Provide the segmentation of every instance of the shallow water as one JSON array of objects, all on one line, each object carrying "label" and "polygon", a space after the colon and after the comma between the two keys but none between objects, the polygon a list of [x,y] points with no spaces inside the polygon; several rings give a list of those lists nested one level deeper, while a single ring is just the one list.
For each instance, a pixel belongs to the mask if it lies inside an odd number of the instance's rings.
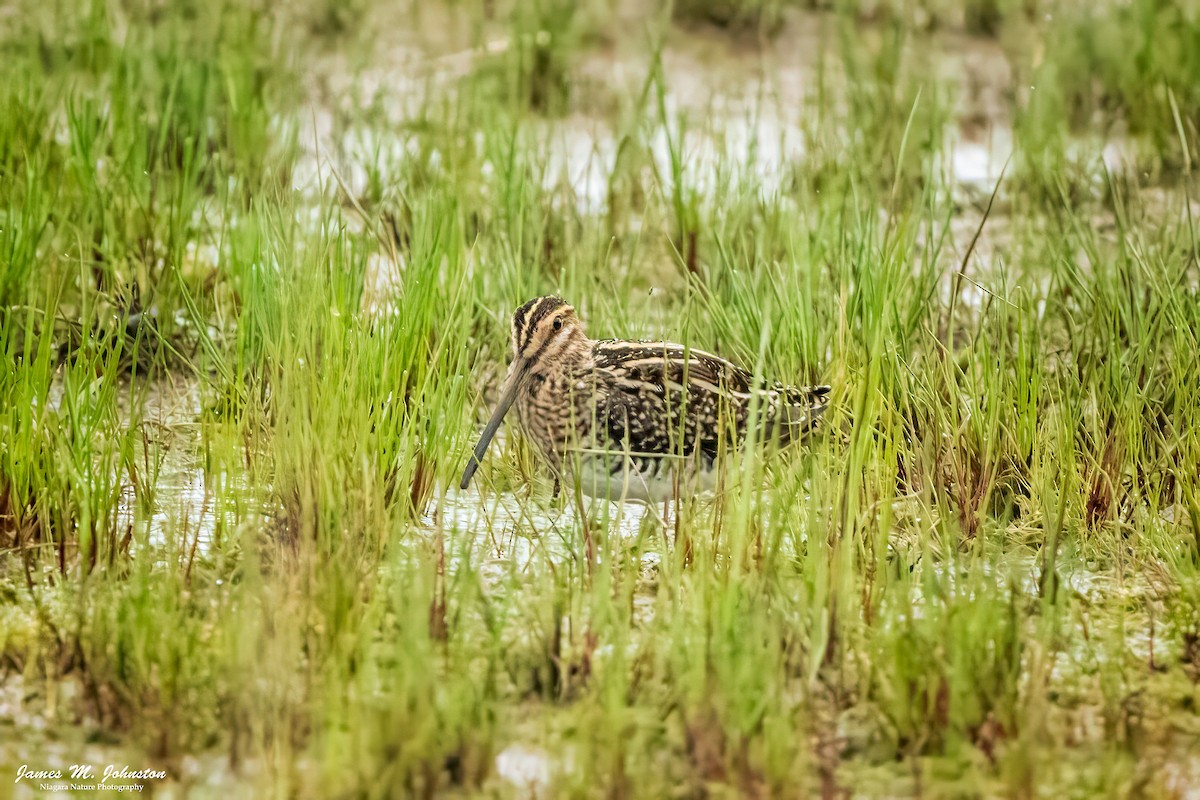
[{"label": "shallow water", "polygon": [[[769,43],[738,43],[717,32],[702,29],[666,36],[660,62],[665,85],[660,118],[653,105],[646,111],[657,120],[647,139],[654,176],[667,187],[672,179],[672,147],[679,151],[688,190],[704,195],[728,181],[748,178],[766,194],[782,188],[792,165],[801,163],[807,152],[804,123],[817,81],[835,79],[841,67],[822,42],[828,18],[815,14],[790,14],[784,31]],[[368,186],[367,162],[389,183],[402,182],[402,176],[387,173],[418,151],[405,125],[420,119],[432,97],[437,105],[456,93],[455,82],[488,60],[503,56],[513,45],[503,34],[478,47],[466,47],[461,37],[435,37],[435,42],[397,33],[378,51],[383,63],[356,64],[334,55],[314,68],[309,108],[296,116],[304,153],[292,179],[295,189],[316,192],[342,181],[356,195]],[[990,192],[1013,151],[1013,137],[1005,96],[1011,89],[1011,69],[996,42],[949,35],[943,38],[936,72],[959,86],[952,124],[946,126],[944,168],[952,181],[978,194]],[[568,187],[579,214],[598,215],[608,211],[609,180],[615,168],[619,139],[625,134],[620,119],[602,101],[579,106],[564,118],[532,120],[525,127],[545,159],[544,188]],[[623,42],[583,54],[574,68],[583,94],[593,90],[616,98],[636,97],[653,66],[643,46]],[[356,108],[381,109],[386,125],[363,121]]]},{"label": "shallow water", "polygon": [[544,794],[549,790],[554,766],[551,756],[540,748],[515,743],[507,746],[495,758],[495,771],[498,778],[510,784],[517,789],[528,793],[532,797],[549,796]]},{"label": "shallow water", "polygon": [[[214,505],[215,488],[207,485],[200,461],[198,422],[201,396],[196,384],[175,377],[144,387],[144,425],[155,434],[147,439],[158,468],[151,506],[146,509],[131,492],[124,496],[119,514],[140,532],[135,541],[163,551],[166,557],[185,557],[192,546],[201,558],[219,552],[222,513],[230,526],[253,519],[251,506],[222,511]],[[463,567],[479,571],[487,592],[509,591],[514,578],[544,559],[558,563],[571,557],[578,512],[570,503],[554,506],[541,496],[530,498],[523,493],[493,493],[482,480],[467,492],[452,487],[439,493],[421,521],[423,536],[447,535],[450,572]],[[1148,609],[1155,609],[1160,592],[1141,569],[1123,574],[1064,556],[1059,566],[1064,588],[1098,610],[1083,620],[1070,620],[1069,645],[1055,655],[1050,680],[1069,687],[1094,670],[1097,657],[1121,658],[1104,644],[1122,638],[1127,659],[1148,664],[1153,646],[1156,659],[1170,658],[1161,643],[1170,639],[1161,625],[1153,642],[1149,634]],[[28,762],[46,758],[85,757],[99,763],[124,763],[134,757],[122,746],[59,740],[57,712],[29,711],[41,703],[25,703],[21,681],[9,679],[0,689],[0,727],[22,732],[0,754],[9,761]],[[501,730],[489,785],[502,797],[550,797],[557,777],[569,771],[562,753],[537,744],[537,724]],[[173,769],[175,777],[158,787],[157,796],[221,796],[243,785],[257,770],[252,764],[236,775],[220,753],[184,757]],[[1165,786],[1181,798],[1200,798],[1200,757],[1188,746],[1172,744],[1145,756],[1159,765]],[[1037,556],[1025,552],[981,565],[997,592],[1013,591],[1026,598],[1037,597],[1040,565]],[[642,532],[647,513],[657,513],[638,503],[604,504],[591,504],[585,512],[622,540],[633,542]],[[1070,735],[1082,743],[1103,740],[1105,726],[1098,715],[1072,713]],[[651,580],[634,596],[635,632],[652,623],[656,603]],[[972,578],[957,567],[938,563],[932,567],[949,586]],[[641,554],[644,571],[653,575],[661,555],[653,544]],[[911,614],[920,617],[925,601],[918,594],[911,598]],[[1105,609],[1115,604],[1127,608],[1120,619],[1110,619]],[[601,665],[612,645],[602,642],[593,655]],[[56,704],[62,708],[76,689],[63,688]],[[859,778],[849,766],[843,784],[853,787]],[[498,459],[505,450],[501,440],[491,456]]]},{"label": "shallow water", "polygon": [[[211,474],[205,470],[200,431],[201,391],[198,378],[175,374],[137,383],[138,423],[143,433],[140,458],[145,473],[151,480],[147,497],[141,497],[126,475],[116,515],[119,529],[132,528],[133,547],[146,546],[163,552],[165,557],[189,558],[206,555],[218,544],[221,532],[234,528],[242,519],[253,519],[262,512],[256,494],[244,483],[247,478],[223,473]],[[122,395],[119,409],[124,425],[131,424],[131,391]]]},{"label": "shallow water", "polygon": [[[808,153],[802,119],[811,85],[817,30],[795,17],[769,53],[707,37],[672,36],[663,54],[666,120],[647,137],[653,169],[665,186],[672,178],[670,139],[677,138],[689,190],[704,193],[744,174],[766,193],[779,189],[789,168]],[[434,45],[397,44],[386,50],[386,63],[314,69],[311,107],[296,116],[305,154],[294,174],[294,188],[302,192],[324,192],[339,179],[358,194],[370,179],[365,164],[378,157],[382,166],[399,165],[414,152],[414,139],[396,131],[419,114],[427,97],[444,92],[482,60],[504,53],[508,41],[496,38],[479,50],[464,48],[463,37],[452,32]],[[209,476],[203,468],[199,428],[201,397],[198,383],[174,376],[143,386],[147,460],[154,464],[153,491],[142,499],[131,487],[122,493],[117,522],[135,528],[135,545],[162,549],[167,557],[207,556],[220,550],[222,531],[262,515],[249,486],[237,507],[221,507],[214,498],[230,496],[229,476]],[[464,566],[464,548],[492,591],[504,587],[504,576],[522,572],[538,559],[562,559],[571,555],[566,533],[577,529],[576,509],[543,507],[518,494],[492,494],[478,483],[468,492],[447,488],[421,521],[423,534],[445,533],[471,540],[451,549],[450,569]],[[1001,99],[1012,77],[997,64],[995,50],[968,45],[947,51],[943,70],[962,72],[965,91],[946,134],[945,168],[956,183],[987,196],[1014,149],[1012,129]],[[578,214],[605,214],[621,129],[611,114],[583,108],[563,118],[529,123],[529,131],[546,157],[545,188],[567,186]],[[519,739],[498,750],[494,773],[519,796],[544,796],[562,767],[545,748]],[[1081,563],[1062,565],[1067,588],[1094,603],[1120,598],[1140,601],[1150,590],[1141,579],[1124,579]],[[645,79],[646,57],[614,50],[585,58],[580,73],[615,84],[618,92]],[[1161,755],[1167,786],[1184,798],[1200,798],[1200,754],[1174,751]],[[45,729],[53,723],[23,711],[21,682],[10,679],[0,686],[0,721],[22,731]],[[637,539],[649,510],[631,502],[589,510],[622,539]],[[1038,565],[1033,556],[1023,556],[994,569],[995,587],[1036,596]],[[403,266],[374,255],[368,295],[375,311],[383,311],[402,280]],[[222,758],[185,759],[185,774],[203,782],[215,797],[236,784]],[[1129,652],[1140,661],[1150,658],[1150,639],[1145,626],[1130,626],[1124,633]],[[1053,679],[1068,680],[1088,653],[1060,653]],[[383,108],[387,126],[361,123],[355,110],[366,102]],[[1104,146],[1105,163],[1128,167],[1133,158],[1121,142]],[[977,213],[955,219],[954,242],[968,241],[977,223]],[[967,284],[960,302],[977,311],[988,299],[983,288]],[[122,749],[95,745],[97,761],[120,759]],[[649,597],[637,597],[639,620],[647,622],[654,609]],[[44,742],[46,752],[78,753],[66,744]],[[652,571],[660,555],[643,553],[643,566]],[[985,239],[976,255],[984,260],[994,255]],[[921,598],[914,598],[913,614],[921,614]]]}]

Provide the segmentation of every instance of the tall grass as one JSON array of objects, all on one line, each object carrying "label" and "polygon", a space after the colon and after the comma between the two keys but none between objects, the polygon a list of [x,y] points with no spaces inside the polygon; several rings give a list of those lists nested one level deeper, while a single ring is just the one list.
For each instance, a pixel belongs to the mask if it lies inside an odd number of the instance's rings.
[{"label": "tall grass", "polygon": [[[398,146],[305,154],[299,140],[306,53],[376,43],[345,25],[293,25],[330,9],[232,3],[158,8],[86,2],[54,21],[32,7],[4,32],[0,111],[0,660],[6,685],[23,687],[15,731],[84,729],[107,759],[165,768],[186,792],[315,796],[529,796],[500,769],[514,745],[538,754],[539,796],[811,795],[1167,795],[1193,738],[1200,658],[1200,310],[1194,188],[1196,98],[1184,65],[1196,22],[1182,6],[1163,27],[1148,2],[1041,18],[999,10],[996,25],[1035,31],[1046,45],[1035,58],[1013,47],[1014,73],[1036,76],[1035,93],[1014,92],[1014,169],[990,205],[964,204],[944,165],[956,91],[929,53],[945,43],[901,14],[868,24],[850,5],[809,19],[770,3],[735,8],[779,15],[778,48],[797,24],[828,32],[802,119],[809,157],[766,170],[725,151],[712,175],[698,156],[729,125],[681,102],[668,67],[674,31],[655,13],[640,31],[659,51],[634,63],[645,78],[598,105],[575,75],[620,23],[602,4],[438,9],[509,42],[475,54],[465,78],[429,82],[423,118],[399,131],[372,131]],[[516,435],[494,449],[469,495],[451,488],[507,355],[508,314],[531,295],[559,291],[579,308],[594,336],[662,336],[725,353],[768,377],[834,385],[826,428],[807,445],[769,458],[739,453],[716,497],[683,499],[665,514],[558,499]],[[560,167],[555,133],[589,113],[609,193],[600,211]],[[1143,137],[1154,170],[1121,175],[1094,158],[1095,117]],[[203,519],[167,515],[166,460],[181,449],[199,466]],[[157,422],[155,386],[189,382],[199,399],[186,420]],[[1132,66],[1118,49],[1090,46],[1131,25],[1160,44]],[[36,764],[59,757],[51,746],[0,744],[4,762]],[[316,184],[292,186],[304,159],[316,159]],[[206,789],[192,758],[224,776]],[[369,176],[363,188],[336,171],[350,164]]]}]

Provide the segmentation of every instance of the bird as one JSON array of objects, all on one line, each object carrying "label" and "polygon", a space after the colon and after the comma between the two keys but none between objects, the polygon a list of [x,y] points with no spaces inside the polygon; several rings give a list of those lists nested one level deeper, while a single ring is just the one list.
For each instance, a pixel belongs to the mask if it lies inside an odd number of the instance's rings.
[{"label": "bird", "polygon": [[804,439],[827,408],[830,386],[792,387],[756,379],[750,372],[717,355],[672,342],[590,338],[574,308],[558,296],[540,296],[526,302],[513,313],[510,332],[512,357],[495,407],[464,470],[459,488],[467,490],[506,414],[515,406],[520,430],[534,444],[555,477],[556,493],[560,481],[574,479],[582,493],[593,498],[656,503],[681,493],[710,491],[717,485],[721,463],[756,431],[756,441],[783,445]]}]

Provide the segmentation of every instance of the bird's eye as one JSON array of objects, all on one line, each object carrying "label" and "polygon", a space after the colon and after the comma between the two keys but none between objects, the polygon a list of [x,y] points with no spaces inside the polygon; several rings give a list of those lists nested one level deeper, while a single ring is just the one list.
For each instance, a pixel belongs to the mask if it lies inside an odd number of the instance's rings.
[{"label": "bird's eye", "polygon": [[553,329],[557,331],[562,328],[563,323],[561,318],[555,318],[553,322]]}]

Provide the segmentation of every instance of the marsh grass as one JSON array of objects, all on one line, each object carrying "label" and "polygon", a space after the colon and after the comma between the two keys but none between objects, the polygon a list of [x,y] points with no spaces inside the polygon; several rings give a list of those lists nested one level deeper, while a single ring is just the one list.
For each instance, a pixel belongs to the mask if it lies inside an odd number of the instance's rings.
[{"label": "marsh grass", "polygon": [[[1200,653],[1200,311],[1194,183],[1197,99],[1186,79],[1195,9],[1181,5],[1164,27],[1148,1],[1044,20],[988,3],[988,26],[1031,26],[1046,45],[1033,60],[1012,49],[1015,73],[1036,76],[1037,92],[1013,96],[1016,155],[992,206],[961,202],[941,152],[956,90],[930,64],[939,40],[898,14],[866,27],[852,6],[811,20],[829,33],[802,118],[808,157],[772,173],[725,152],[708,175],[696,153],[723,123],[679,102],[663,61],[675,32],[646,20],[641,78],[599,104],[581,97],[575,62],[605,38],[601,5],[449,9],[511,36],[507,50],[482,53],[465,78],[430,83],[422,119],[393,134],[403,145],[318,154],[315,183],[293,187],[302,153],[296,121],[305,47],[373,45],[344,22],[293,26],[329,10],[233,4],[149,7],[84,4],[62,22],[31,8],[5,29],[0,105],[0,548],[0,664],[23,688],[22,714],[107,742],[102,757],[168,768],[186,792],[253,796],[528,795],[498,772],[497,757],[513,744],[536,750],[552,796],[905,794],[1135,796],[1177,792],[1171,758],[1194,744]],[[666,336],[727,354],[768,376],[835,387],[824,434],[775,458],[739,454],[716,498],[685,498],[665,516],[556,498],[517,436],[495,448],[478,475],[479,496],[450,489],[507,355],[507,315],[529,296],[554,290],[575,302],[595,335]],[[594,149],[606,175],[606,208],[590,210],[571,174],[556,172],[555,125],[584,109],[607,108]],[[164,458],[192,441],[212,524],[162,517]],[[1124,175],[1103,167],[1088,136],[1111,122],[1143,137],[1155,169]],[[155,423],[155,381],[195,382],[199,408],[186,423]],[[31,764],[56,752],[46,741],[17,744],[36,723],[19,717],[3,760]],[[1092,47],[1134,26],[1144,58],[1132,65],[1120,48]],[[220,759],[222,778],[204,787],[188,757]],[[332,167],[358,158],[367,182],[355,188]]]}]

